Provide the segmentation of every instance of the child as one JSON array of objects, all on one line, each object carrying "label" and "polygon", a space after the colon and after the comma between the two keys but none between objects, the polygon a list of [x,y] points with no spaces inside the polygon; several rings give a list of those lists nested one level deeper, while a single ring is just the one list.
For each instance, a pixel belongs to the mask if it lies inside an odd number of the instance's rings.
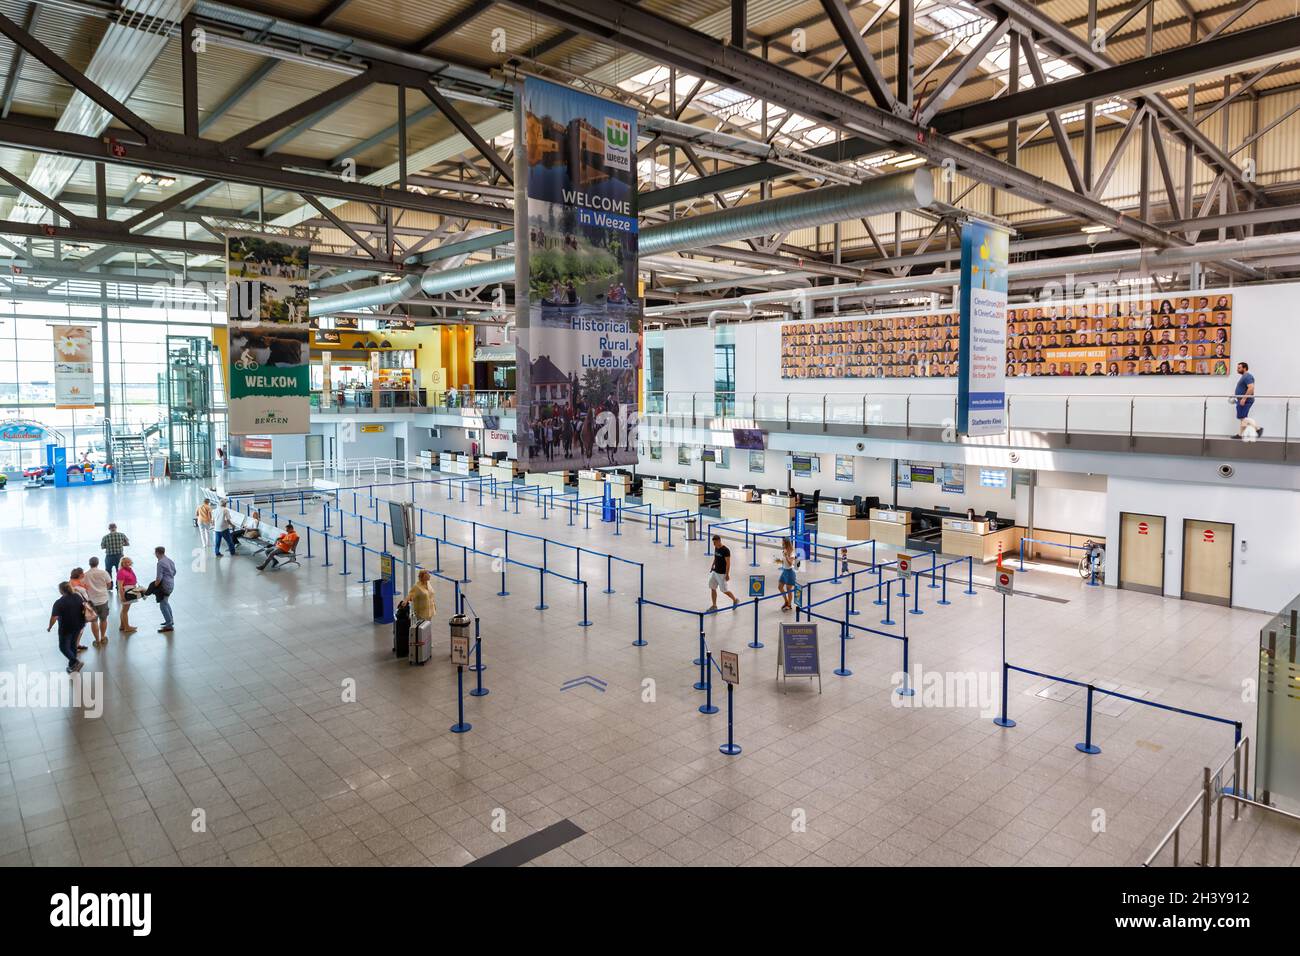
[{"label": "child", "polygon": [[840,549],[840,559],[841,563],[840,574],[849,574],[849,567],[848,548],[844,547]]}]

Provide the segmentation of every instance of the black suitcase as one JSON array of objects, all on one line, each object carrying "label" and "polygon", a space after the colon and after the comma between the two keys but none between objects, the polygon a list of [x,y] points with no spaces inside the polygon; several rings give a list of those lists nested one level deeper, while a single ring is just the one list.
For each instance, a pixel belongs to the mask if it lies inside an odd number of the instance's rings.
[{"label": "black suitcase", "polygon": [[401,658],[407,657],[409,653],[409,642],[411,617],[409,605],[402,605],[396,610],[394,621],[394,631],[393,650],[396,657]]}]

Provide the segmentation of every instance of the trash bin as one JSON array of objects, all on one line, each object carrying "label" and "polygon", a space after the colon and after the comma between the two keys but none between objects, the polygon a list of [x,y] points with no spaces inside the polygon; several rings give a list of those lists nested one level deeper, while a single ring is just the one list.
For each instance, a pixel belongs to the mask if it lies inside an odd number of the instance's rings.
[{"label": "trash bin", "polygon": [[697,540],[698,519],[695,517],[687,517],[685,523],[688,540]]},{"label": "trash bin", "polygon": [[458,613],[449,619],[449,660],[451,656],[450,640],[458,637],[471,637],[472,621],[468,616],[462,613]]},{"label": "trash bin", "polygon": [[393,582],[389,579],[381,577],[373,581],[372,604],[374,622],[383,624],[394,623],[394,593]]}]

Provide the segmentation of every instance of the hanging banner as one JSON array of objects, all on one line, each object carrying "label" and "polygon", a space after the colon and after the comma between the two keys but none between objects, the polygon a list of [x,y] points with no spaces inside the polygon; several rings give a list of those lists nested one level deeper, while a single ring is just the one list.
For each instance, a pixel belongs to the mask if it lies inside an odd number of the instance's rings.
[{"label": "hanging banner", "polygon": [[310,368],[309,363],[308,272],[310,242],[298,238],[231,231],[227,236],[228,315],[230,344],[228,349],[229,429],[230,435],[305,434],[309,429]]},{"label": "hanging banner", "polygon": [[636,434],[642,304],[637,283],[637,118],[635,110],[561,86],[528,77],[519,92],[517,141],[525,144],[516,164],[516,235],[528,239],[516,244],[516,323],[517,456],[522,471],[551,471],[634,464],[638,460]]},{"label": "hanging banner", "polygon": [[960,294],[960,326],[957,430],[959,434],[972,436],[1001,435],[1007,432],[1005,390],[1007,274],[1009,235],[1004,229],[987,223],[968,222],[963,225]]},{"label": "hanging banner", "polygon": [[71,326],[53,326],[55,408],[73,409],[94,407],[93,380],[93,331],[91,327]]}]

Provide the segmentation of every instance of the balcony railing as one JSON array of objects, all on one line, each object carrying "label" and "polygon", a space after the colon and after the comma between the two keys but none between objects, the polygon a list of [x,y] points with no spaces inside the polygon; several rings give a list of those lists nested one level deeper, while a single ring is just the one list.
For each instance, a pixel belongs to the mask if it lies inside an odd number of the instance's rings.
[{"label": "balcony railing", "polygon": [[[954,395],[877,392],[850,394],[756,392],[752,393],[668,392],[646,393],[646,413],[698,428],[720,419],[758,422],[791,430],[870,434],[873,428],[896,430],[952,429],[957,417],[957,399]],[[1008,396],[1008,445],[1016,433],[1034,432],[1072,436],[1115,436],[1135,438],[1165,438],[1206,441],[1230,438],[1238,433],[1235,398],[1229,395],[1093,394],[1021,394]],[[1300,397],[1257,395],[1249,415],[1263,430],[1258,442],[1281,446],[1282,458],[1287,458],[1294,412],[1300,411]]]}]

